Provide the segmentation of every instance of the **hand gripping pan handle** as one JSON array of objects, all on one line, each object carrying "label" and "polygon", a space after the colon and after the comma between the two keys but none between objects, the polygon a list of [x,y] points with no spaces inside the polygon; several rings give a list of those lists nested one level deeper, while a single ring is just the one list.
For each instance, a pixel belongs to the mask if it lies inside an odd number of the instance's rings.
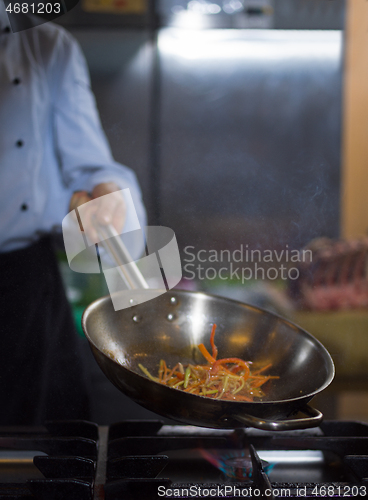
[{"label": "hand gripping pan handle", "polygon": [[149,289],[149,286],[127,249],[120,236],[112,225],[103,225],[95,223],[95,226],[101,241],[101,243],[110,257],[117,265],[120,274],[127,286],[129,290],[142,289]]}]

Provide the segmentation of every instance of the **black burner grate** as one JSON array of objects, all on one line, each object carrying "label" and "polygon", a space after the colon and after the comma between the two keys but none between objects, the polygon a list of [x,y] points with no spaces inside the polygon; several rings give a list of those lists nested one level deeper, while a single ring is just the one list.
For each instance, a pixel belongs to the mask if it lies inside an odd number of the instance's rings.
[{"label": "black burner grate", "polygon": [[[368,486],[368,425],[352,422],[324,422],[319,429],[276,433],[252,429],[216,430],[179,426],[165,426],[159,421],[126,421],[104,428],[89,422],[49,422],[44,429],[0,429],[0,445],[2,449],[44,452],[39,456],[34,456],[32,466],[37,468],[39,476],[0,482],[0,500],[127,500],[140,498],[148,500],[164,497],[181,498],[205,497],[218,498],[239,498],[239,491],[247,489],[249,498],[278,498],[281,490],[288,491],[288,497],[323,498],[332,497],[336,498],[361,497]],[[243,482],[224,477],[216,467],[205,459],[201,449],[229,456],[229,451],[247,452],[252,464],[252,474]],[[288,465],[279,463],[265,471],[265,461],[260,458],[271,450],[284,453],[314,451],[321,455],[320,463],[299,466],[298,473],[303,475],[303,480],[293,479],[293,471],[288,470]],[[320,481],[308,481],[313,467],[320,475]],[[3,476],[12,465],[1,459],[0,470],[4,468]]]}]

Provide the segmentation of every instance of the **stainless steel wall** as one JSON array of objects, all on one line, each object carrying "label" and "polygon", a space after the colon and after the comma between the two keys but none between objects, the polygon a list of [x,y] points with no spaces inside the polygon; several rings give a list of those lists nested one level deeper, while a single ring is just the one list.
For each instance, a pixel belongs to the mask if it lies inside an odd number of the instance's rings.
[{"label": "stainless steel wall", "polygon": [[162,179],[161,188],[162,212],[161,223],[175,229],[181,244],[207,248],[238,248],[240,243],[272,248],[288,244],[292,247],[302,246],[311,238],[322,235],[334,237],[338,236],[340,165],[341,90],[341,64],[342,32],[254,30],[213,30],[193,32],[165,29],[160,32],[159,40],[162,74]]},{"label": "stainless steel wall", "polygon": [[241,243],[266,248],[277,248],[281,246],[300,247],[313,237],[322,235],[336,237],[339,230],[340,153],[342,54],[342,31],[220,30],[192,31],[167,28],[159,32],[158,41],[160,68],[159,77],[160,91],[154,98],[159,110],[159,163],[154,173],[159,179],[159,189],[152,190],[152,168],[150,142],[150,122],[153,52],[148,34],[136,32],[75,32],[86,54],[91,69],[92,81],[103,123],[117,160],[129,165],[137,171],[150,213],[155,206],[159,208],[161,224],[172,227],[177,234],[180,247],[191,245],[202,248],[238,248]]}]

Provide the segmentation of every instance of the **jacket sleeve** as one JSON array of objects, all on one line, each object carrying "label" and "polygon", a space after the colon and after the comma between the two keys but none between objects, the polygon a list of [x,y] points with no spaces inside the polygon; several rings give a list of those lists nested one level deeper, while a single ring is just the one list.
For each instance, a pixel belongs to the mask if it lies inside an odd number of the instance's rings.
[{"label": "jacket sleeve", "polygon": [[[93,187],[99,183],[113,181],[122,189],[129,188],[140,224],[143,229],[146,224],[146,215],[138,182],[134,172],[129,168],[114,161],[105,135],[101,125],[94,96],[90,86],[90,80],[85,59],[77,42],[67,32],[61,32],[61,36],[58,44],[53,63],[53,101],[53,117],[55,144],[64,184],[70,190],[70,194],[78,190],[92,191]],[[128,209],[126,227],[130,225],[130,214]]]}]

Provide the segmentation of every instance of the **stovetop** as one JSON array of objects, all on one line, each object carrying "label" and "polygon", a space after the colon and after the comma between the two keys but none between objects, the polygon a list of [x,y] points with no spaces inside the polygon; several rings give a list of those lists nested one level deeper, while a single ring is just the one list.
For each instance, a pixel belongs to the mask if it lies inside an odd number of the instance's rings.
[{"label": "stovetop", "polygon": [[333,498],[366,497],[368,484],[368,425],[356,422],[325,421],[316,429],[275,433],[248,428],[232,430],[219,430],[177,425],[169,426],[154,420],[121,421],[108,427],[81,421],[51,422],[40,428],[0,428],[0,500],[28,500],[32,499],[63,500],[118,500],[170,498],[271,498],[287,497],[310,498]]}]

